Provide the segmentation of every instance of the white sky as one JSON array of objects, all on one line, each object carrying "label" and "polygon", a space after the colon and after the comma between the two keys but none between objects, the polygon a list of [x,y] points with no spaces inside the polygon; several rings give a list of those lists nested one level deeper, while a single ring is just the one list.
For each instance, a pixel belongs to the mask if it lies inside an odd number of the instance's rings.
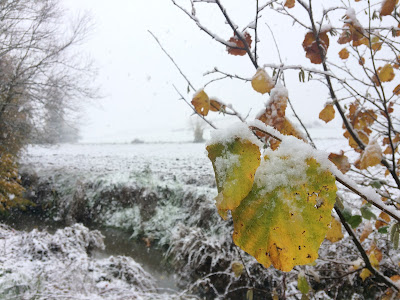
[{"label": "white sky", "polygon": [[[89,10],[96,25],[90,39],[81,50],[88,52],[99,68],[98,82],[102,90],[103,98],[87,106],[82,128],[83,142],[124,142],[139,138],[149,141],[160,140],[164,141],[182,139],[181,130],[187,127],[191,112],[186,104],[178,100],[179,96],[172,87],[173,83],[191,101],[191,94],[186,94],[187,84],[147,31],[152,31],[190,79],[196,88],[200,88],[213,77],[203,77],[204,72],[211,70],[216,66],[225,71],[251,78],[256,72],[247,56],[239,57],[228,55],[224,46],[218,43],[199,30],[193,22],[169,0],[116,0],[112,1],[94,0],[63,0],[63,4],[74,14]],[[267,95],[262,96],[251,89],[250,83],[227,79],[210,85],[205,89],[209,96],[215,96],[227,103],[232,103],[237,110],[246,116],[251,108],[250,117],[258,113],[268,99]],[[309,64],[301,47],[305,32],[298,27],[292,27],[291,21],[265,10],[268,20],[281,47],[281,53],[286,63],[297,64]],[[304,84],[298,87],[289,88],[289,94],[299,115],[308,123],[318,119],[318,114],[328,99],[328,89]],[[199,4],[197,12],[200,20],[221,37],[227,40],[232,36],[232,30],[226,24],[215,4]],[[254,19],[255,1],[228,0],[223,3],[232,17],[241,29]],[[262,22],[260,28],[259,63],[279,63],[276,49],[267,27]],[[293,84],[297,82],[298,72],[293,72]],[[183,139],[191,139],[190,134],[186,133]]]}]

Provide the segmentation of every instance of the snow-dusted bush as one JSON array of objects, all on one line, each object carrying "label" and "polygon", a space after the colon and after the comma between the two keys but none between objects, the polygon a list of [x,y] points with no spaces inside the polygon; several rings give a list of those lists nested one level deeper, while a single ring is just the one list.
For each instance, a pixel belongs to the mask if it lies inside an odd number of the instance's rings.
[{"label": "snow-dusted bush", "polygon": [[[21,232],[4,225],[0,225],[0,257],[1,261],[0,268],[0,299],[59,299],[63,298],[76,299],[179,299],[179,294],[166,294],[158,293],[156,283],[153,277],[131,258],[122,256],[108,258],[99,260],[90,256],[90,250],[97,248],[104,248],[103,237],[98,230],[91,231],[80,223],[58,230],[53,234],[35,229],[30,232]],[[188,300],[191,296],[183,296]]]}]

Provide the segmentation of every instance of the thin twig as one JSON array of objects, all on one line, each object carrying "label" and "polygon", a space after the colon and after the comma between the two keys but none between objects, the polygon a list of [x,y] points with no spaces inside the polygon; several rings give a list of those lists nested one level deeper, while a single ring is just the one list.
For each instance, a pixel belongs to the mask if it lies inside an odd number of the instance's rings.
[{"label": "thin twig", "polygon": [[183,77],[187,82],[191,89],[195,92],[196,90],[189,80],[182,71],[168,52],[167,52],[159,41],[157,37],[149,30],[148,31],[153,37],[155,39],[159,46],[162,50],[168,57],[173,63]]},{"label": "thin twig", "polygon": [[174,84],[173,86],[176,91],[180,96],[181,97],[180,100],[183,100],[194,112],[196,114],[201,118],[214,129],[218,129],[217,128],[216,126],[212,124],[212,122],[206,119],[203,115],[199,114],[196,110],[185,98],[179,91],[175,86]]}]

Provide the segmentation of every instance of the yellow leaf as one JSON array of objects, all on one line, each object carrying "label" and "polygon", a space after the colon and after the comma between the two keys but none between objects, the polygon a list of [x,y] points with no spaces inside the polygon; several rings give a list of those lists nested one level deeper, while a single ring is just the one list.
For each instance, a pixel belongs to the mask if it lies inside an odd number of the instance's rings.
[{"label": "yellow leaf", "polygon": [[377,142],[376,140],[368,144],[361,156],[360,168],[362,169],[366,169],[373,166],[380,164],[380,163],[382,159],[382,152],[381,148]]},{"label": "yellow leaf", "polygon": [[262,94],[269,93],[274,86],[274,83],[272,79],[264,69],[258,69],[256,73],[253,77],[251,83],[254,90]]},{"label": "yellow leaf", "polygon": [[387,64],[379,71],[378,76],[381,82],[387,82],[392,81],[395,76],[393,68],[391,64]]},{"label": "yellow leaf", "polygon": [[380,13],[382,17],[383,16],[391,15],[395,7],[398,2],[398,0],[384,0],[382,4],[381,11]]},{"label": "yellow leaf", "polygon": [[235,275],[235,277],[240,277],[244,270],[244,266],[241,262],[235,261],[233,263],[232,261],[231,268]]},{"label": "yellow leaf", "polygon": [[335,111],[333,105],[331,104],[326,104],[324,108],[321,112],[320,111],[319,118],[327,123],[334,119],[335,115]]},{"label": "yellow leaf", "polygon": [[349,56],[349,53],[347,49],[345,48],[343,48],[339,53],[339,57],[344,60],[345,58],[346,60]]},{"label": "yellow leaf", "polygon": [[196,112],[201,115],[203,116],[207,116],[210,108],[210,100],[208,96],[204,91],[203,89],[202,89],[195,94],[191,102],[195,108]]},{"label": "yellow leaf", "polygon": [[334,243],[341,240],[344,236],[342,232],[342,230],[341,223],[338,221],[333,217],[332,218],[331,223],[325,238],[331,242]]},{"label": "yellow leaf", "polygon": [[[304,265],[313,262],[318,256],[318,250],[326,235],[331,219],[331,211],[336,199],[336,188],[334,176],[328,171],[322,169],[314,159],[298,160],[290,156],[281,157],[278,150],[274,151],[270,150],[257,171],[257,177],[251,192],[232,213],[234,228],[233,239],[236,245],[257,259],[257,261],[268,268],[272,263],[275,268],[287,272],[297,265]],[[299,168],[304,168],[304,172],[293,171]]]},{"label": "yellow leaf", "polygon": [[371,276],[373,274],[366,268],[365,268],[361,271],[360,275],[359,275],[362,280],[365,281],[365,279]]},{"label": "yellow leaf", "polygon": [[247,140],[236,138],[232,142],[226,143],[218,143],[207,146],[208,156],[213,165],[217,184],[218,194],[216,198],[216,204],[222,218],[227,218],[226,210],[234,210],[252,189],[255,173],[260,163],[260,150],[258,146]]},{"label": "yellow leaf", "polygon": [[[375,250],[370,252],[368,256],[372,266],[376,269],[379,269],[379,261],[380,261],[379,257],[377,257],[377,253],[376,250],[379,251],[378,255],[380,254],[381,256],[381,252],[379,250],[375,249]],[[360,278],[361,277],[363,281],[366,281],[364,280],[372,275],[372,273],[366,268],[364,268],[360,274]]]},{"label": "yellow leaf", "polygon": [[286,0],[285,4],[284,6],[289,8],[293,8],[295,5],[295,0]]}]

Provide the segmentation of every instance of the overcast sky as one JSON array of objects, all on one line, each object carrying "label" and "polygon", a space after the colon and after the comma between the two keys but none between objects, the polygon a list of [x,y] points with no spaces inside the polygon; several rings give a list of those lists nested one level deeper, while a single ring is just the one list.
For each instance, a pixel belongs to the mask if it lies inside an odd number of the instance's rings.
[{"label": "overcast sky", "polygon": [[[196,88],[200,88],[215,76],[202,76],[205,72],[211,70],[216,66],[222,70],[250,78],[254,75],[255,70],[247,56],[239,57],[228,55],[224,46],[219,44],[197,28],[195,24],[169,0],[153,0],[149,1],[127,0],[104,1],[100,0],[63,0],[64,5],[72,15],[85,11],[90,13],[95,24],[95,28],[82,50],[90,54],[99,69],[98,83],[104,97],[85,107],[82,129],[83,142],[123,142],[138,138],[148,141],[178,139],[183,129],[188,127],[191,111],[185,103],[178,101],[179,97],[173,87],[174,84],[190,101],[192,93],[187,94],[187,84],[148,32],[152,31],[180,66]],[[250,108],[250,119],[260,110],[268,99],[267,95],[262,96],[251,89],[250,83],[227,79],[207,86],[207,93],[235,106],[244,115],[248,115]],[[272,28],[281,47],[282,56],[286,63],[301,64],[308,64],[301,46],[304,36],[304,30],[300,29],[300,34],[293,34],[298,27],[292,27],[291,21],[265,10],[269,24]],[[290,90],[290,95],[298,113],[309,122],[318,119],[318,115],[328,97],[327,89],[304,86]],[[226,24],[215,4],[203,4],[197,6],[198,18],[221,37],[227,40],[232,36],[232,30]],[[254,19],[255,1],[229,0],[223,2],[231,16],[242,29]],[[276,49],[268,29],[264,24],[260,24],[260,42],[259,47],[260,63],[279,63]],[[315,95],[325,98],[316,100]]]}]

